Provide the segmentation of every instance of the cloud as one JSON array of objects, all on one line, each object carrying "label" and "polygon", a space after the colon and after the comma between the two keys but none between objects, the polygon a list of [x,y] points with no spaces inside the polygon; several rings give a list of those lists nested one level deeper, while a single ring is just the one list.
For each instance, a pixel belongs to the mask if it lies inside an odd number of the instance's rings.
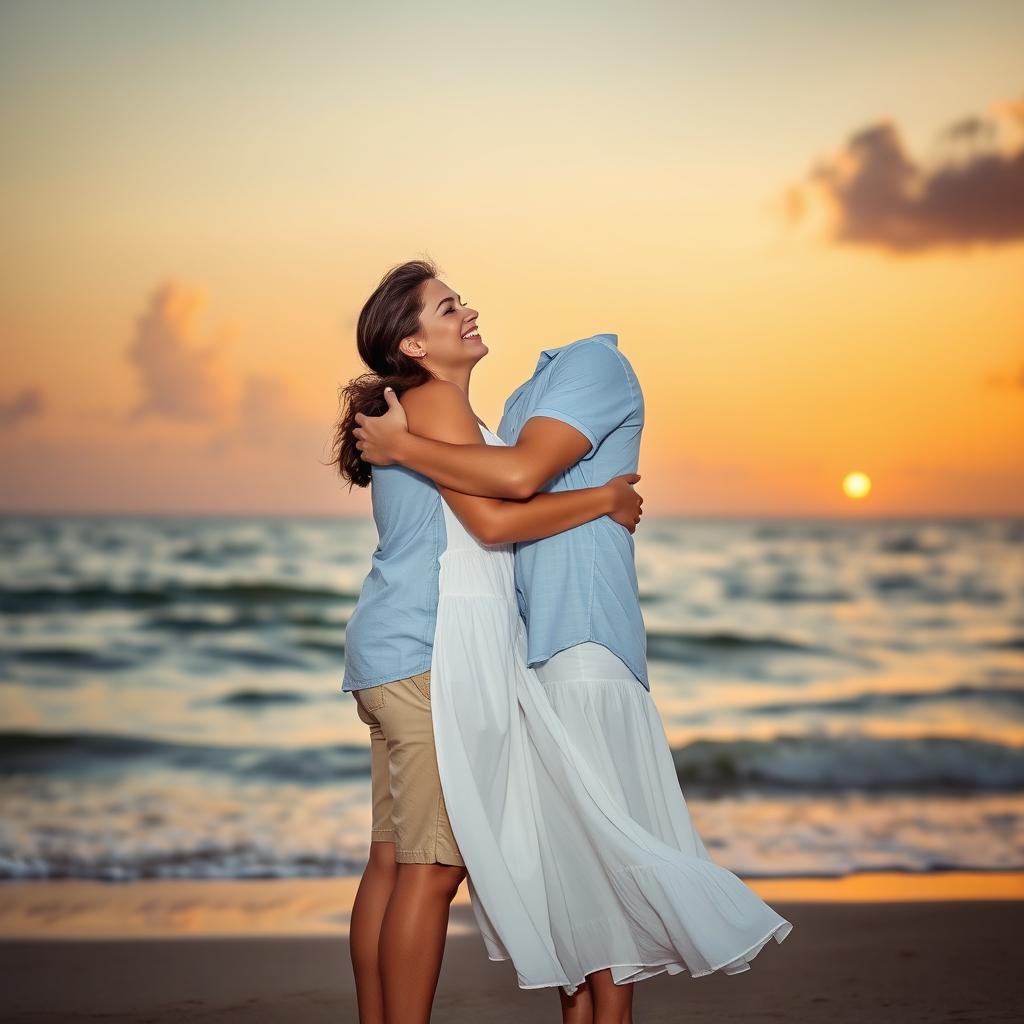
[{"label": "cloud", "polygon": [[44,397],[40,388],[33,386],[24,387],[9,398],[0,398],[0,428],[13,429],[25,420],[41,415],[45,407]]},{"label": "cloud", "polygon": [[232,403],[231,383],[223,363],[221,349],[216,342],[204,345],[194,343],[197,316],[206,302],[202,290],[166,282],[154,290],[143,313],[137,320],[134,335],[125,353],[138,370],[142,393],[140,401],[130,414],[135,419],[153,416],[180,421],[215,421],[222,418]]},{"label": "cloud", "polygon": [[872,246],[898,252],[917,252],[944,246],[996,245],[1024,240],[1024,139],[1024,98],[993,104],[991,116],[962,118],[940,132],[938,156],[927,165],[911,156],[896,125],[885,120],[854,133],[839,153],[817,163],[802,181],[786,189],[783,199],[787,217],[793,224],[808,219],[819,205],[825,209],[831,239],[837,243]]},{"label": "cloud", "polygon": [[148,418],[208,428],[203,444],[211,454],[241,447],[289,447],[306,450],[329,434],[329,426],[309,420],[292,396],[291,385],[282,377],[272,373],[238,374],[229,369],[224,358],[226,328],[213,341],[199,342],[197,321],[207,301],[203,289],[171,282],[155,287],[137,321],[135,331],[125,354],[140,374],[141,398],[128,417],[133,420]]},{"label": "cloud", "polygon": [[971,142],[992,143],[998,138],[998,130],[996,124],[993,120],[977,116],[968,116],[948,126],[941,135],[942,139],[955,143],[962,142]]}]

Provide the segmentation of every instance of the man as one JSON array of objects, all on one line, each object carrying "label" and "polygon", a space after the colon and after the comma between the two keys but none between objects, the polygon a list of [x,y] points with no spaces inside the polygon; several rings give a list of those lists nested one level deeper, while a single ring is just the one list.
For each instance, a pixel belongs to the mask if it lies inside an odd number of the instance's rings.
[{"label": "man", "polygon": [[[650,697],[646,660],[646,636],[640,607],[632,534],[606,516],[552,536],[515,545],[515,571],[518,603],[527,628],[529,664],[536,668],[563,723],[583,751],[602,750],[593,765],[622,806],[647,829],[670,839],[671,823],[655,821],[643,780],[648,771],[674,772],[663,730],[657,718],[663,749],[650,750],[651,766],[637,765],[637,751],[650,748],[650,727],[657,714]],[[645,407],[640,385],[614,334],[602,333],[542,352],[532,376],[509,396],[497,432],[507,446],[450,444],[410,434],[400,402],[392,392],[385,393],[390,410],[381,417],[357,416],[356,435],[363,459],[375,465],[400,463],[447,488],[490,497],[525,499],[540,491],[563,491],[600,485],[613,477],[637,471]],[[629,1020],[632,993],[631,984],[615,984],[610,969],[594,972],[571,1000],[562,994],[564,1021],[590,1021],[595,1009],[606,1019]],[[595,644],[606,649],[600,684],[611,697],[594,703],[578,699],[559,682],[571,682],[571,667],[592,664]],[[643,734],[635,744],[622,736],[635,722]]]}]

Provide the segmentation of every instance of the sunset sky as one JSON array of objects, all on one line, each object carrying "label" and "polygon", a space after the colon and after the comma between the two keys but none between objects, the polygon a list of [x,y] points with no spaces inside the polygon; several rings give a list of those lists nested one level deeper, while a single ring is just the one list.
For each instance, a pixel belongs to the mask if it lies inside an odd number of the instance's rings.
[{"label": "sunset sky", "polygon": [[[0,420],[2,511],[364,514],[367,493],[349,493],[326,463],[339,386],[362,369],[353,347],[360,305],[391,265],[426,255],[475,309],[490,352],[475,372],[471,397],[479,415],[495,428],[505,396],[532,372],[538,351],[598,332],[616,333],[645,390],[647,416],[639,486],[651,515],[969,515],[1024,514],[1024,13],[1017,2],[811,2],[418,4],[135,2],[5,3],[0,14],[0,137],[3,147]],[[873,484],[864,499],[843,494],[844,475],[863,471]]]}]

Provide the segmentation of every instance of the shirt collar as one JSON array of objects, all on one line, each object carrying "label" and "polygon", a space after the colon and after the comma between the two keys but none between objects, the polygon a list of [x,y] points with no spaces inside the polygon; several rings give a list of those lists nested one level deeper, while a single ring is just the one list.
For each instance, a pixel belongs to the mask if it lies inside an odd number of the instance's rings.
[{"label": "shirt collar", "polygon": [[596,339],[604,339],[617,348],[617,335],[613,333],[600,333],[568,343],[564,345],[542,350],[533,375],[513,392],[506,401],[503,412],[503,416],[509,413],[512,408],[521,397],[543,367],[559,353],[584,342]]},{"label": "shirt collar", "polygon": [[584,338],[582,338],[564,345],[542,350],[535,369],[535,373],[541,369],[553,358],[559,353],[584,342],[596,339],[604,339],[617,348],[618,339],[616,334],[612,333],[600,333]]}]

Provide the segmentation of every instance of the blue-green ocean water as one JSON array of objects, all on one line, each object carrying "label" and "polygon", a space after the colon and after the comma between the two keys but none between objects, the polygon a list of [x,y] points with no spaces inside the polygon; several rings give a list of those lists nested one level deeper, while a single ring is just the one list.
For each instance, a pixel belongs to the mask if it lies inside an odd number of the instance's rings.
[{"label": "blue-green ocean water", "polygon": [[[362,869],[369,828],[367,736],[350,696],[341,693],[344,630],[377,540],[371,522],[352,519],[270,519],[9,517],[0,521],[0,878],[275,877],[342,874]],[[1024,521],[706,521],[645,518],[635,537],[654,695],[676,757],[680,782],[705,843],[719,862],[745,876],[841,874],[865,870],[1024,869]]]}]

